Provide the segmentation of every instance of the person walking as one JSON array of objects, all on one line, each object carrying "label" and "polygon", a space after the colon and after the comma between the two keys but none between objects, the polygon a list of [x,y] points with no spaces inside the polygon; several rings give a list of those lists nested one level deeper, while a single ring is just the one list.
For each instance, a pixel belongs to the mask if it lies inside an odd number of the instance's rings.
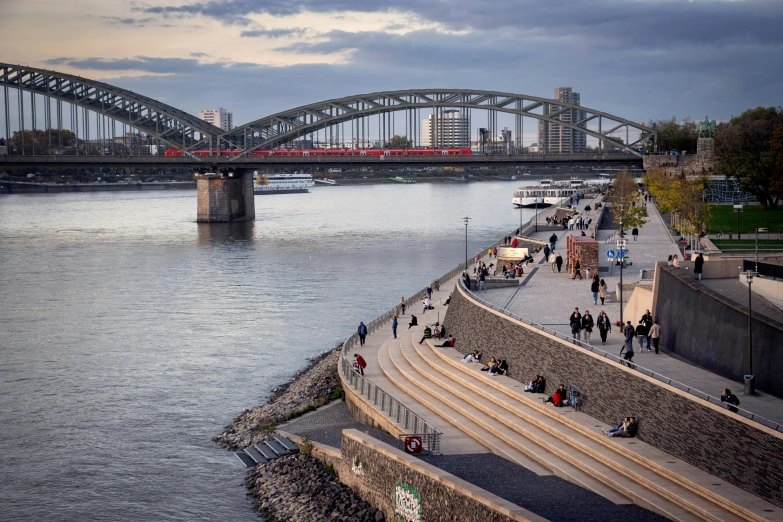
[{"label": "person walking", "polygon": [[606,343],[607,337],[607,333],[611,331],[611,323],[606,313],[602,310],[599,314],[597,321],[597,324],[602,342],[604,346]]},{"label": "person walking", "polygon": [[400,315],[404,315],[405,313],[405,308],[406,306],[404,296],[400,298],[400,305],[401,311]]},{"label": "person walking", "polygon": [[633,340],[635,336],[635,329],[632,324],[630,320],[628,320],[623,328],[623,334],[625,339],[623,348],[621,348],[620,354],[621,356],[624,350],[628,350],[633,351]]},{"label": "person walking", "polygon": [[701,280],[702,278],[703,267],[704,263],[704,259],[701,251],[697,256],[695,260],[695,264],[694,271],[696,275],[696,280]]},{"label": "person walking", "polygon": [[632,230],[633,242],[636,243],[638,238],[639,231],[637,227],[634,227]]},{"label": "person walking", "polygon": [[577,307],[574,311],[570,316],[569,321],[574,339],[581,340],[581,335],[582,317]]},{"label": "person walking", "polygon": [[594,324],[594,318],[590,315],[589,310],[586,310],[582,318],[582,325],[583,339],[585,343],[590,344],[590,337]]},{"label": "person walking", "polygon": [[433,290],[431,285],[428,285],[426,292],[428,298],[431,299],[432,297]]},{"label": "person walking", "polygon": [[393,334],[393,338],[396,339],[397,337],[398,317],[397,315],[394,315],[392,325]]},{"label": "person walking", "polygon": [[644,326],[646,334],[646,347],[648,352],[652,350],[650,346],[651,342],[650,331],[653,325],[653,320],[652,315],[649,309],[647,309],[645,314],[641,317],[641,322]]},{"label": "person walking", "polygon": [[545,245],[543,249],[544,259],[548,261],[549,259],[550,254],[551,250],[549,246],[550,245]]},{"label": "person walking", "polygon": [[608,288],[606,282],[602,279],[600,279],[599,287],[599,291],[598,291],[602,306],[604,305],[606,297],[607,297],[607,292]]},{"label": "person walking", "polygon": [[654,353],[658,355],[659,351],[660,327],[656,319],[650,329],[649,336],[652,340],[652,342],[654,349]]},{"label": "person walking", "polygon": [[425,297],[423,301],[423,314],[426,313],[429,308],[430,304],[430,300],[429,297]]},{"label": "person walking", "polygon": [[368,332],[367,333],[367,328],[362,321],[360,324],[357,330],[360,340],[360,346],[363,346],[365,343],[365,339]]},{"label": "person walking", "polygon": [[633,341],[635,330],[630,321],[628,321],[624,329],[625,339],[625,345],[624,347],[626,352],[624,358],[628,367],[633,368],[631,362],[634,355],[633,345]]},{"label": "person walking", "polygon": [[563,264],[563,260],[561,255],[559,254],[561,253],[557,253],[555,261],[557,268],[558,273],[561,273],[561,269]]},{"label": "person walking", "polygon": [[576,258],[574,264],[574,274],[572,278],[572,279],[576,279],[578,276],[581,281],[582,279],[581,270],[581,266],[579,258]]},{"label": "person walking", "polygon": [[554,233],[550,236],[549,240],[550,244],[550,250],[553,251],[555,250],[556,244],[558,240],[556,233]]},{"label": "person walking", "polygon": [[635,330],[640,350],[643,350],[644,346],[644,342],[647,337],[647,330],[644,325],[643,321],[640,321]]},{"label": "person walking", "polygon": [[467,271],[463,273],[464,283],[467,290],[471,290],[471,282],[470,277]]},{"label": "person walking", "polygon": [[354,354],[355,363],[357,368],[358,366],[358,370],[361,375],[364,375],[364,368],[366,368],[367,364],[363,357],[359,354]]},{"label": "person walking", "polygon": [[593,304],[597,306],[598,297],[600,289],[600,282],[594,277],[591,284],[591,288]]},{"label": "person walking", "polygon": [[552,272],[553,274],[555,271],[556,262],[557,256],[554,252],[550,251],[550,253],[548,259],[549,264]]},{"label": "person walking", "polygon": [[488,272],[485,268],[480,271],[479,277],[478,290],[482,290],[486,293],[487,292],[486,283],[486,276]]}]

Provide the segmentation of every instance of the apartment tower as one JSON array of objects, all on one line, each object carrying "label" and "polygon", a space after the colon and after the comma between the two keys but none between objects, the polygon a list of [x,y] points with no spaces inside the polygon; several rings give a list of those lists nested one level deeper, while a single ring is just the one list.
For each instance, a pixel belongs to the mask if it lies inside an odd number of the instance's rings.
[{"label": "apartment tower", "polygon": [[[572,129],[566,128],[554,123],[538,121],[538,144],[540,152],[557,153],[580,153],[586,151],[586,134]],[[575,105],[580,105],[580,94],[574,91],[569,87],[554,88],[554,100]],[[586,118],[586,112],[576,109],[568,109],[552,117],[569,123],[576,123]],[[563,107],[553,104],[544,108],[544,114],[548,115],[559,112]]]}]

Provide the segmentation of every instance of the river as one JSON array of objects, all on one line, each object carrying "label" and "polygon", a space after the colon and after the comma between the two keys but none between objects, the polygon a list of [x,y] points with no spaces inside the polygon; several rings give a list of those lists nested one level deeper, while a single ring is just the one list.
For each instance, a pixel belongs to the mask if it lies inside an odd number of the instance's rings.
[{"label": "river", "polygon": [[519,182],[318,187],[308,194],[256,196],[256,221],[236,224],[196,224],[196,192],[0,195],[0,508],[3,520],[102,520],[123,521],[207,520],[258,521],[244,490],[244,468],[233,455],[210,441],[243,410],[264,401],[274,387],[286,381],[314,355],[320,353],[406,296],[410,295],[464,259],[465,230],[461,217],[471,216],[468,238],[471,256],[531,216],[533,211],[513,209],[509,200]]}]

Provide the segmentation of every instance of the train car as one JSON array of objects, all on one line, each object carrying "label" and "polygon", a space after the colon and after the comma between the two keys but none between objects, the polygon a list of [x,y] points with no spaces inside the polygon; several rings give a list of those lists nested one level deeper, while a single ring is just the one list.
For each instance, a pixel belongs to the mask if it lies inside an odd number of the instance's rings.
[{"label": "train car", "polygon": [[[370,156],[374,157],[387,156],[426,156],[449,155],[473,155],[472,149],[465,147],[460,148],[436,148],[428,149],[422,148],[400,149],[314,149],[310,150],[298,149],[254,150],[249,154],[256,157],[267,157],[271,156],[280,157],[314,157]],[[216,150],[200,149],[189,151],[193,155],[200,157],[219,156],[239,156],[244,151],[237,149],[230,149]],[[171,148],[166,150],[165,156],[172,157],[181,157],[186,155],[180,149]]]}]

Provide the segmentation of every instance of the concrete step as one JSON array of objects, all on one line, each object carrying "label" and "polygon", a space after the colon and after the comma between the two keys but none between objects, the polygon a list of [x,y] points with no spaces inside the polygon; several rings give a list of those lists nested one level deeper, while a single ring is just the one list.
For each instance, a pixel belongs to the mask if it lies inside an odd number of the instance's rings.
[{"label": "concrete step", "polygon": [[[466,402],[466,397],[453,387],[444,386],[438,375],[429,371],[426,364],[411,345],[401,347],[399,352],[391,351],[391,357],[400,370],[413,384],[432,397],[440,400],[451,414],[457,413],[466,418],[487,433],[489,433],[523,453],[559,477],[592,491],[617,504],[626,504],[631,503],[627,498],[565,460],[554,451],[554,442],[545,448],[531,437],[520,436],[517,430],[500,420],[501,414],[495,411],[494,405],[490,402],[476,403]],[[487,404],[492,404],[493,408],[487,408]]]},{"label": "concrete step", "polygon": [[244,451],[240,451],[233,454],[248,468],[252,468],[255,467],[257,463]]},{"label": "concrete step", "polygon": [[283,436],[273,432],[273,437],[282,447],[286,449],[289,454],[299,453],[300,450],[298,446],[287,438]]},{"label": "concrete step", "polygon": [[265,439],[264,444],[276,454],[279,456],[287,455],[289,452],[286,448],[277,441],[273,439]]},{"label": "concrete step", "polygon": [[[390,344],[379,353],[379,363],[390,380],[401,389],[406,389],[408,394],[429,410],[437,412],[438,417],[451,424],[451,433],[458,432],[469,438],[465,443],[479,444],[487,450],[522,466],[541,476],[553,475],[549,470],[491,433],[486,432],[469,419],[455,412],[448,411],[447,406],[435,398],[422,398],[421,394],[417,393],[415,388],[398,369],[391,359],[389,351]],[[445,431],[442,445],[447,442]],[[465,453],[475,453],[472,451],[465,451]]]},{"label": "concrete step", "polygon": [[264,444],[260,443],[253,446],[256,451],[262,455],[265,459],[270,460],[277,459],[278,455]]},{"label": "concrete step", "polygon": [[265,463],[269,460],[266,458],[253,447],[244,448],[244,452],[256,463]]},{"label": "concrete step", "polygon": [[[557,409],[544,405],[536,398],[541,396],[522,393],[521,383],[501,376],[491,378],[478,370],[480,365],[462,363],[460,354],[452,349],[435,348],[429,345],[413,345],[430,367],[429,371],[464,389],[475,400],[491,401],[524,422],[536,425],[540,430],[554,435],[571,446],[579,457],[575,462],[584,465],[597,461],[605,467],[611,468],[613,476],[626,475],[640,486],[706,520],[769,520],[773,519],[756,504],[761,500],[737,488],[731,494],[746,497],[742,503],[736,503],[727,498],[728,484],[713,485],[718,479],[693,467],[688,470],[688,478],[670,469],[660,470],[664,462],[671,467],[672,457],[639,441],[627,439],[608,439],[596,427],[594,419],[567,408]],[[644,447],[644,453],[657,453],[654,460],[639,454],[635,449]],[[698,487],[689,477],[700,474]],[[645,499],[632,497],[636,503],[643,505]],[[705,493],[707,483],[716,491]],[[679,469],[689,467],[678,461]]]}]

